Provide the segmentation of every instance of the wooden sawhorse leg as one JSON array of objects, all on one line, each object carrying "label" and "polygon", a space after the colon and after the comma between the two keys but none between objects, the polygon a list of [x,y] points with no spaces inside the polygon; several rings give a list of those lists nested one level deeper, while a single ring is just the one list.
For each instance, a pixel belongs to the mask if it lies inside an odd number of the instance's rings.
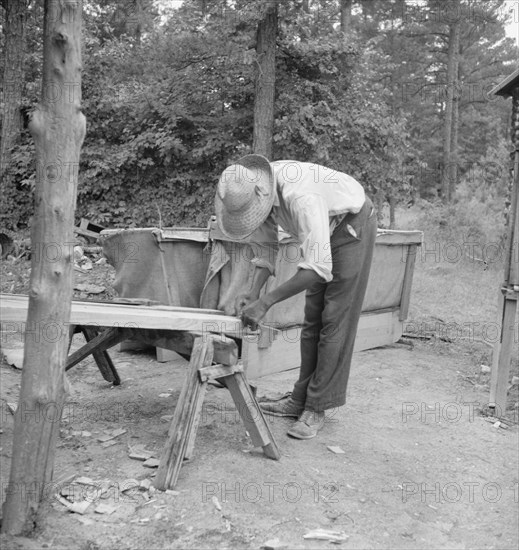
[{"label": "wooden sawhorse leg", "polygon": [[245,378],[240,364],[230,365],[212,365],[213,353],[213,339],[217,336],[198,336],[194,342],[187,378],[182,389],[169,429],[167,441],[163,451],[154,485],[159,490],[172,489],[176,484],[183,460],[191,455],[193,448],[208,380],[221,379],[229,390],[246,428],[255,446],[261,446],[268,457],[276,460],[280,459],[280,453],[274,438],[252,391]]},{"label": "wooden sawhorse leg", "polygon": [[99,333],[97,328],[82,325],[76,326],[70,328],[70,341],[74,333],[81,331],[86,339],[87,344],[69,356],[67,360],[66,369],[67,371],[89,355],[92,354],[97,365],[104,379],[116,385],[120,385],[121,381],[118,373],[111,359],[106,350],[115,345],[126,338],[124,330],[117,328],[108,328]]},{"label": "wooden sawhorse leg", "polygon": [[235,405],[252,440],[254,446],[263,448],[265,455],[272,459],[279,460],[280,454],[270,429],[258,404],[252,388],[247,382],[242,371],[237,373],[222,377],[233,398]]}]

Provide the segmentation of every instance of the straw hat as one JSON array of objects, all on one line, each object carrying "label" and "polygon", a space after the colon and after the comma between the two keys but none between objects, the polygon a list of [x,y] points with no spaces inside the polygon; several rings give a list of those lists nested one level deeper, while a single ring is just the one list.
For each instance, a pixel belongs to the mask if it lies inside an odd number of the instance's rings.
[{"label": "straw hat", "polygon": [[253,233],[268,217],[272,208],[275,196],[274,175],[272,168],[268,160],[260,155],[252,154],[243,157],[223,171],[220,177],[215,198],[215,206],[217,222],[220,229],[227,237],[237,240],[244,239]]}]

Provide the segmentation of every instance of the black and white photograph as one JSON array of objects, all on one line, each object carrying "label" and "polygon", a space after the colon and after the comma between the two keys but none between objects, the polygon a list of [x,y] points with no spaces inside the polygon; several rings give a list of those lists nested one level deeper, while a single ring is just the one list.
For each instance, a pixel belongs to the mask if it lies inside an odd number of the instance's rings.
[{"label": "black and white photograph", "polygon": [[516,550],[519,538],[519,0],[0,0],[0,548],[17,550]]}]

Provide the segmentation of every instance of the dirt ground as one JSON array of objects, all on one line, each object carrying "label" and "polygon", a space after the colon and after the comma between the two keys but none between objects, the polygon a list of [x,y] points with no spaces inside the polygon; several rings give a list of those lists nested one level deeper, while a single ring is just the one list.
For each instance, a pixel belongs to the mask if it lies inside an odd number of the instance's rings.
[{"label": "dirt ground", "polygon": [[[253,448],[227,390],[211,386],[205,400],[193,458],[184,464],[174,492],[164,493],[148,488],[156,469],[144,467],[143,462],[129,457],[139,446],[160,455],[188,364],[180,358],[164,363],[158,363],[152,350],[122,352],[113,347],[111,355],[123,381],[116,388],[103,380],[91,356],[69,372],[71,390],[63,416],[56,458],[53,490],[49,490],[39,528],[32,539],[1,537],[2,548],[155,549],[258,548],[275,538],[287,548],[334,548],[333,542],[303,538],[308,532],[320,528],[344,533],[343,549],[516,549],[519,543],[519,458],[517,390],[513,388],[506,420],[499,426],[485,414],[489,393],[489,374],[481,373],[481,350],[474,350],[474,343],[403,339],[400,343],[355,354],[346,406],[330,413],[324,428],[314,440],[300,441],[285,436],[292,420],[267,417],[283,456],[280,461],[272,461]],[[5,493],[10,467],[13,420],[9,405],[17,402],[22,372],[1,360],[1,487]],[[297,374],[295,370],[258,380],[258,396],[276,397],[290,390]],[[52,497],[58,487],[63,495],[73,490],[75,498],[92,501],[84,514],[74,513]],[[2,349],[24,348],[18,333],[2,332]],[[118,428],[126,431],[106,442],[98,441]],[[110,513],[96,513],[100,504],[108,505]],[[81,336],[74,337],[73,349],[83,344]],[[343,455],[330,451],[329,446],[342,448]]]}]

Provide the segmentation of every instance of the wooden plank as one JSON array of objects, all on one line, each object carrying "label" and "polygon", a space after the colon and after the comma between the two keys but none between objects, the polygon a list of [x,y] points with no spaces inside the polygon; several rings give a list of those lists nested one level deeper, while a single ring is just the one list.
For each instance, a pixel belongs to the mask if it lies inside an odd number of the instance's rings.
[{"label": "wooden plank", "polygon": [[224,377],[229,376],[235,373],[243,372],[243,364],[237,364],[235,365],[215,365],[204,367],[199,368],[199,372],[200,378],[202,382]]},{"label": "wooden plank", "polygon": [[281,330],[281,333],[275,341],[267,348],[258,348],[258,339],[249,337],[242,339],[242,359],[248,380],[300,367],[300,339],[301,327],[297,326]]},{"label": "wooden plank", "polygon": [[187,452],[192,450],[199,421],[201,408],[206,389],[207,383],[201,383],[198,371],[199,367],[210,366],[212,362],[213,349],[211,339],[206,339],[199,337],[195,341],[188,372],[178,401],[174,412],[165,446],[161,456],[160,463],[154,483],[155,488],[162,490],[171,489],[175,486],[182,464]]},{"label": "wooden plank", "polygon": [[201,228],[200,229],[192,228],[173,227],[171,228],[162,228],[160,235],[160,241],[179,240],[187,240],[199,242],[208,242],[209,238],[209,230]]},{"label": "wooden plank", "polygon": [[101,233],[101,237],[109,237],[126,231],[137,232],[135,231],[149,232],[153,231],[157,232],[158,241],[178,240],[202,242],[208,242],[209,238],[209,229],[199,228],[173,227],[158,229],[160,228],[149,228],[140,228],[128,230],[120,229],[104,229]]},{"label": "wooden plank", "polygon": [[224,377],[223,379],[232,396],[237,409],[248,432],[255,446],[261,446],[266,456],[275,460],[279,460],[281,456],[273,435],[257,402],[253,392],[246,379],[243,373],[236,373],[233,375]]},{"label": "wooden plank", "polygon": [[[505,308],[505,294],[502,288],[499,289],[497,312],[496,319],[496,324],[500,329],[499,339],[494,343],[492,355],[492,364],[490,382],[490,388],[489,403],[495,403],[496,399],[496,394],[499,365],[499,358],[501,351],[501,346],[502,330]],[[497,416],[502,416],[502,414],[498,414]]]},{"label": "wooden plank", "polygon": [[[393,230],[379,229],[377,232],[376,244],[396,245],[409,244],[415,244],[420,245],[423,240],[423,231],[413,230]],[[209,230],[209,238],[213,240],[232,241],[221,232],[216,222],[211,222]],[[291,238],[281,239],[280,241],[292,242],[297,243],[297,239]],[[250,242],[251,238],[246,238],[243,242]]]},{"label": "wooden plank", "polygon": [[501,335],[500,340],[494,349],[491,376],[491,383],[489,404],[495,406],[496,416],[505,416],[506,412],[507,396],[512,353],[515,333],[515,320],[517,305],[518,293],[509,292],[504,297],[503,314],[501,328]]},{"label": "wooden plank", "polygon": [[[297,368],[300,366],[300,339],[301,327],[292,327],[287,329],[282,329],[276,340],[267,348],[259,348],[257,344],[258,340],[252,338],[252,335],[242,338],[242,359],[247,377],[252,380],[264,376]],[[363,313],[360,318],[354,348],[355,352],[391,344],[399,340],[403,331],[403,322],[399,320],[399,309],[391,309],[379,312]]]},{"label": "wooden plank", "polygon": [[388,230],[378,230],[376,240],[376,245],[386,245],[390,246],[395,245],[401,245],[410,244],[421,245],[423,240],[423,231]]},{"label": "wooden plank", "polygon": [[[183,460],[189,460],[192,456],[194,450],[194,446],[198,428],[200,421],[202,408],[207,386],[207,381],[199,380],[199,384],[197,394],[194,398],[195,402],[190,404],[191,411],[189,417],[189,422],[187,430],[186,439],[184,443],[184,451]],[[207,344],[207,352],[205,358],[200,360],[199,364],[210,365],[212,361],[212,342],[208,341]],[[199,366],[197,370],[199,371],[201,367]],[[176,484],[176,477],[174,482]]]},{"label": "wooden plank", "polygon": [[281,331],[278,329],[265,325],[259,324],[259,331],[258,348],[262,349],[270,347],[273,341],[275,341],[279,335]]},{"label": "wooden plank", "polygon": [[[242,322],[236,317],[228,316],[217,310],[208,310],[202,311],[195,308],[181,308],[170,306],[137,306],[130,304],[113,304],[109,302],[85,302],[72,300],[70,324],[114,327],[198,331],[205,333],[211,332],[228,334],[241,338],[242,332]],[[26,321],[28,306],[28,296],[0,294],[0,312],[2,320],[22,323]]]},{"label": "wooden plank", "polygon": [[178,353],[172,350],[160,347],[156,347],[156,358],[157,362],[167,362],[175,360],[179,357]]},{"label": "wooden plank", "polygon": [[411,292],[414,270],[417,245],[410,245],[407,252],[406,261],[402,291],[400,304],[399,321],[403,321],[407,319],[410,304]]},{"label": "wooden plank", "polygon": [[361,315],[359,322],[354,348],[354,352],[358,352],[369,349],[391,344],[399,340],[403,331],[403,324],[399,319],[399,309],[390,311],[378,312],[373,312]]},{"label": "wooden plank", "polygon": [[238,347],[235,341],[222,335],[216,337],[198,332],[173,330],[173,331],[146,329],[127,329],[132,338],[138,339],[152,346],[174,351],[183,356],[190,356],[193,348],[194,342],[197,337],[210,338],[213,343],[215,361],[222,364],[235,365],[238,361]]}]

